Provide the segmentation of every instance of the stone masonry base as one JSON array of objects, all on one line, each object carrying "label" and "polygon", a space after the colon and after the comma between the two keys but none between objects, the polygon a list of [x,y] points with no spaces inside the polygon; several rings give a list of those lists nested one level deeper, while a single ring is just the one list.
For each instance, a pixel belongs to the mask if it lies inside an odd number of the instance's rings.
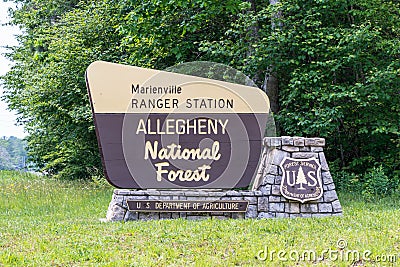
[{"label": "stone masonry base", "polygon": [[[340,204],[336,197],[335,200],[327,198],[325,201],[334,200],[328,203],[321,200],[302,204],[302,203],[287,200],[281,196],[278,187],[273,188],[270,194],[265,194],[260,191],[225,191],[195,190],[180,191],[164,190],[131,190],[115,189],[106,217],[107,221],[151,220],[152,219],[173,219],[177,218],[196,219],[214,218],[218,219],[235,218],[233,219],[256,218],[284,218],[307,217],[317,217],[341,215],[341,209]],[[202,212],[134,212],[128,211],[127,207],[126,200],[207,200],[211,201],[216,200],[248,200],[249,204],[247,212],[243,213],[226,213],[210,212],[206,213]]]}]

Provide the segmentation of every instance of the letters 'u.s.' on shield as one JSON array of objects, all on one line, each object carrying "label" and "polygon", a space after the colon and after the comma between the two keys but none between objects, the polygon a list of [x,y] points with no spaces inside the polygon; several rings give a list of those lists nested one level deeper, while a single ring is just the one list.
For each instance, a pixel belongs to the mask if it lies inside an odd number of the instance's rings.
[{"label": "letters 'u.s.' on shield", "polygon": [[321,168],[320,164],[318,160],[314,158],[306,159],[297,159],[285,157],[281,163],[280,166],[283,174],[280,189],[281,193],[285,198],[299,201],[303,203],[307,201],[319,199],[323,193],[323,188],[321,178]]}]

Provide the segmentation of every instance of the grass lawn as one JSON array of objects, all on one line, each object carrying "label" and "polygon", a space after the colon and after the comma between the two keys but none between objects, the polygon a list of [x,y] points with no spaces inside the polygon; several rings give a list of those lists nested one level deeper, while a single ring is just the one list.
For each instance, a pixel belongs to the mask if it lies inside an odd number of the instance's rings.
[{"label": "grass lawn", "polygon": [[[98,219],[105,217],[113,188],[105,186],[97,186],[91,182],[62,181],[26,174],[2,171],[0,175],[0,266],[400,266],[400,196],[394,196],[369,202],[356,195],[342,192],[338,194],[344,210],[344,217],[253,220],[204,220],[198,221],[174,220],[104,223]],[[358,255],[365,258],[357,260]]]}]

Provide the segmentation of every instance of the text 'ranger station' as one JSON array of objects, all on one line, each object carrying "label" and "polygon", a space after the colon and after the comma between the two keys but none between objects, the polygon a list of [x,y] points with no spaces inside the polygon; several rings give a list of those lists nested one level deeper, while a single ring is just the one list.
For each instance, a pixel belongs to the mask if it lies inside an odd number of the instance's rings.
[{"label": "text 'ranger station'", "polygon": [[[216,99],[212,98],[187,98],[183,103],[186,108],[217,109],[234,109],[234,99],[228,99],[220,98]],[[171,108],[175,109],[179,107],[182,103],[176,98],[161,98],[143,99],[133,98],[132,100],[131,107],[136,109],[149,108]],[[136,85],[132,84],[132,94],[151,95],[165,95],[182,94],[182,88],[176,85],[162,86],[141,86],[137,83]]]}]

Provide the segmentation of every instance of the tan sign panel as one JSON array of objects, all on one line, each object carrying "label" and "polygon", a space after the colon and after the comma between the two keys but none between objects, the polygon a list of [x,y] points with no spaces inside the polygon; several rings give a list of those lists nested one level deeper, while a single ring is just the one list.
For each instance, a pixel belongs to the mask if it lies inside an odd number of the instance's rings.
[{"label": "tan sign panel", "polygon": [[87,69],[86,77],[103,164],[107,179],[113,185],[120,188],[226,188],[248,187],[254,178],[262,148],[262,142],[269,106],[269,102],[266,94],[257,88],[186,75],[104,62],[94,62]]},{"label": "tan sign panel", "polygon": [[267,113],[269,109],[269,102],[267,96],[258,88],[235,84],[192,76],[185,75],[105,62],[98,61],[91,64],[87,70],[87,79],[95,113],[210,113]]}]

